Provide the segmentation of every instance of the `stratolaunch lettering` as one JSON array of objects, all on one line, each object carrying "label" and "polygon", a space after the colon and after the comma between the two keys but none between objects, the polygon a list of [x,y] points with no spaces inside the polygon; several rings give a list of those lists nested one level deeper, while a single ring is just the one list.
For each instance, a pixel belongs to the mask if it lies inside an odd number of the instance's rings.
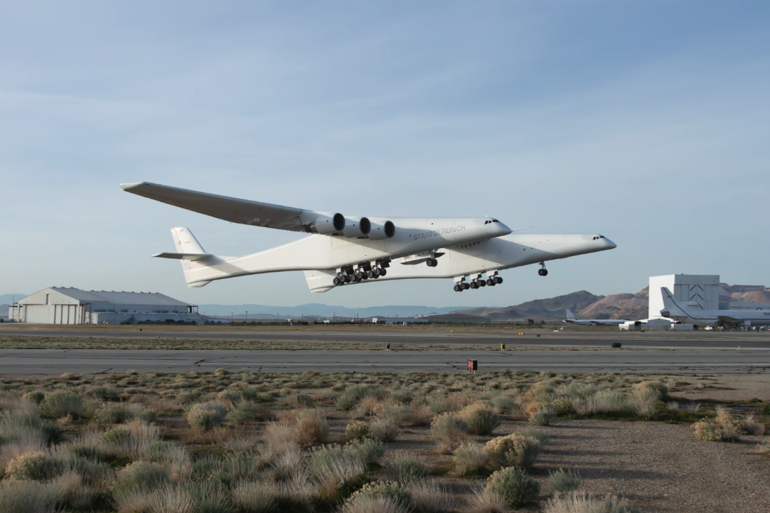
[{"label": "stratolaunch lettering", "polygon": [[414,235],[414,239],[417,240],[424,239],[456,233],[463,231],[466,229],[465,225],[457,225],[459,226],[445,228],[435,231],[430,231],[419,233]]}]

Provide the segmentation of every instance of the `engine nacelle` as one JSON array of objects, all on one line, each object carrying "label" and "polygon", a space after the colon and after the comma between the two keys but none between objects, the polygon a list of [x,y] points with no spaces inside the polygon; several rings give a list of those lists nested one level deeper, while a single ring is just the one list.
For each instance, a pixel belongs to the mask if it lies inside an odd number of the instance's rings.
[{"label": "engine nacelle", "polygon": [[346,220],[344,216],[338,212],[334,214],[325,214],[319,216],[307,226],[307,230],[312,233],[325,234],[327,235],[342,232],[346,226]]},{"label": "engine nacelle", "polygon": [[356,217],[349,217],[345,219],[345,226],[342,230],[342,234],[347,237],[366,237],[371,232],[371,223],[369,219],[365,217],[358,218]]},{"label": "engine nacelle", "polygon": [[396,234],[396,228],[394,224],[391,220],[372,218],[374,219],[370,219],[371,223],[371,230],[368,235],[369,239],[376,240],[390,239]]}]

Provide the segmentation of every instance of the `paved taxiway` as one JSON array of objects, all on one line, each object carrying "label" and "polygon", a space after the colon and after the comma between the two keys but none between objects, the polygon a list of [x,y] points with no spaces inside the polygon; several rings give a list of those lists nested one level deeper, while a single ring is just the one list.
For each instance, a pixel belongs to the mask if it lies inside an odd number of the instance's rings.
[{"label": "paved taxiway", "polygon": [[770,348],[770,335],[764,332],[730,333],[695,331],[697,332],[654,332],[640,333],[563,331],[555,332],[525,332],[524,337],[513,331],[486,331],[449,333],[449,328],[445,331],[331,331],[321,330],[295,331],[291,330],[261,331],[154,331],[149,327],[143,330],[73,329],[24,329],[1,327],[0,336],[90,337],[97,338],[142,339],[172,338],[179,339],[212,340],[352,342],[415,344],[480,344],[520,346],[530,347],[534,345],[551,346],[606,347],[618,341],[625,347],[636,348],[682,348],[699,349]]},{"label": "paved taxiway", "polygon": [[233,370],[247,368],[255,372],[353,371],[362,372],[395,371],[464,371],[467,359],[478,359],[480,371],[550,370],[556,372],[715,373],[770,373],[770,350],[613,350],[601,351],[583,350],[494,352],[490,351],[348,351],[344,350],[320,351],[311,350],[299,351],[184,350],[176,351],[148,350],[0,350],[0,374],[31,374],[94,373],[136,371],[182,372],[191,370],[212,371],[218,368]]}]

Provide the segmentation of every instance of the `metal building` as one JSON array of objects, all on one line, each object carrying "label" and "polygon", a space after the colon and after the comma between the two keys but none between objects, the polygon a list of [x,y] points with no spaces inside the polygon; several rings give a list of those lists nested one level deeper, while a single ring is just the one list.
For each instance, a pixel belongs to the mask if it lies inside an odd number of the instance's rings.
[{"label": "metal building", "polygon": [[177,300],[159,293],[103,291],[87,291],[75,288],[53,287],[39,291],[20,300],[9,308],[9,319],[18,322],[42,324],[119,324],[123,322],[133,323],[145,321],[163,322],[194,321],[198,324],[205,319],[198,313],[198,307]]}]

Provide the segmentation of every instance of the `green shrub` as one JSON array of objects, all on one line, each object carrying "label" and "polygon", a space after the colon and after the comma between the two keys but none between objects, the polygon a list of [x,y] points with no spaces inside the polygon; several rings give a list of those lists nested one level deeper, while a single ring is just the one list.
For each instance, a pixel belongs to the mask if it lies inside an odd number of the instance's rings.
[{"label": "green shrub", "polygon": [[100,424],[118,424],[123,423],[132,417],[131,413],[124,405],[112,403],[108,403],[100,406],[94,413],[93,419]]},{"label": "green shrub", "polygon": [[39,405],[44,400],[45,394],[41,391],[33,391],[23,394],[23,399],[31,403]]},{"label": "green shrub", "polygon": [[21,453],[9,461],[6,466],[5,473],[7,477],[19,480],[34,480],[38,481],[50,479],[57,473],[58,469],[57,461],[50,455],[42,451]]},{"label": "green shrub", "polygon": [[733,442],[739,439],[738,425],[730,422],[723,422],[718,419],[704,419],[692,425],[692,429],[694,430],[694,434],[697,439],[708,441]]},{"label": "green shrub", "polygon": [[539,442],[534,439],[524,437],[516,434],[513,434],[502,437],[497,437],[487,442],[484,449],[489,463],[492,468],[499,468],[515,466],[527,469],[531,468],[539,457],[541,447]]},{"label": "green shrub", "polygon": [[411,503],[411,497],[407,489],[398,483],[387,481],[382,481],[378,482],[372,482],[365,485],[347,499],[344,510],[348,510],[358,502],[377,500],[382,500],[391,501],[399,507],[404,509],[409,507]]},{"label": "green shrub", "polygon": [[241,392],[235,389],[226,389],[219,392],[216,396],[216,400],[227,403],[234,403],[238,402],[241,398]]},{"label": "green shrub", "polygon": [[195,483],[189,486],[190,493],[195,509],[196,513],[231,513],[232,511],[227,489],[219,483],[212,481],[208,481],[203,483]]},{"label": "green shrub", "polygon": [[169,476],[167,470],[159,464],[141,461],[137,461],[130,464],[119,471],[116,475],[115,482],[113,486],[113,494],[117,497],[134,492],[141,491],[154,490],[166,484],[169,480]]},{"label": "green shrub", "polygon": [[627,501],[613,496],[605,497],[593,497],[584,492],[573,491],[568,493],[558,494],[547,501],[543,507],[543,513],[635,513],[639,510],[629,505]]},{"label": "green shrub", "polygon": [[491,475],[487,482],[486,491],[502,500],[509,508],[516,509],[537,498],[539,494],[539,486],[537,482],[526,474],[522,469],[515,467],[510,467],[497,471]]},{"label": "green shrub", "polygon": [[345,446],[345,450],[355,457],[363,461],[365,465],[370,466],[376,465],[383,456],[385,451],[384,445],[380,441],[369,439],[360,439],[347,443]]},{"label": "green shrub", "polygon": [[240,481],[232,488],[232,502],[239,512],[246,513],[266,513],[275,511],[276,501],[278,491],[276,487],[273,483],[258,481],[259,482],[244,481]]},{"label": "green shrub", "polygon": [[500,413],[510,413],[516,408],[516,404],[515,400],[512,396],[504,394],[500,394],[492,398],[490,402]]},{"label": "green shrub", "polygon": [[369,432],[369,427],[367,423],[363,421],[354,421],[346,426],[345,434],[347,439],[352,440],[359,439],[365,437]]},{"label": "green shrub", "polygon": [[259,420],[265,420],[268,416],[263,408],[252,402],[244,401],[235,406],[228,416],[229,420],[237,424],[243,424]]},{"label": "green shrub", "polygon": [[497,414],[489,408],[482,404],[477,403],[467,407],[460,412],[460,417],[464,419],[467,423],[467,433],[477,435],[490,435],[500,424],[500,420]]},{"label": "green shrub", "polygon": [[222,424],[227,414],[227,409],[226,405],[220,402],[210,401],[205,403],[195,404],[187,411],[187,419],[191,426],[204,431],[208,431]]},{"label": "green shrub", "polygon": [[543,446],[549,442],[550,438],[548,434],[541,430],[533,428],[525,428],[516,434],[525,438],[530,438],[536,440]]},{"label": "green shrub", "polygon": [[53,513],[59,509],[54,506],[56,498],[50,487],[44,485],[33,481],[15,480],[2,480],[0,483],[0,511],[3,513]]},{"label": "green shrub", "polygon": [[390,479],[396,482],[406,485],[419,481],[423,481],[427,478],[429,471],[425,464],[421,461],[403,452],[396,455],[393,459],[386,467],[385,472]]},{"label": "green shrub", "polygon": [[80,396],[73,392],[69,391],[57,391],[47,395],[41,404],[44,413],[48,416],[56,418],[61,418],[70,415],[74,418],[79,418],[82,414],[84,410]]},{"label": "green shrub", "polygon": [[327,421],[323,414],[318,410],[303,410],[298,413],[296,423],[297,443],[304,446],[312,446],[322,444],[327,442],[329,437],[329,426]]},{"label": "green shrub", "polygon": [[662,381],[644,381],[633,385],[633,392],[640,392],[644,393],[649,392],[654,396],[656,400],[661,400],[666,401],[669,397],[668,392],[668,388]]},{"label": "green shrub", "polygon": [[455,474],[461,476],[477,472],[484,468],[487,462],[487,456],[483,445],[475,442],[470,442],[462,445],[455,450],[453,460],[455,468]]},{"label": "green shrub", "polygon": [[565,471],[562,469],[550,473],[548,480],[553,491],[558,493],[569,492],[577,489],[580,485],[581,481],[578,474],[573,471]]},{"label": "green shrub", "polygon": [[469,425],[456,413],[447,412],[436,417],[431,424],[431,436],[436,443],[440,452],[445,453],[450,453],[466,441],[467,437],[466,433]]},{"label": "green shrub", "polygon": [[539,426],[548,426],[551,422],[557,418],[557,414],[553,410],[549,408],[543,408],[534,411],[530,416],[529,421],[531,424]]},{"label": "green shrub", "polygon": [[369,431],[369,436],[374,439],[383,442],[389,442],[393,441],[397,438],[399,431],[397,424],[393,420],[381,418],[374,421],[371,425]]},{"label": "green shrub", "polygon": [[98,399],[102,401],[118,401],[120,398],[120,392],[117,388],[110,386],[95,386],[87,389],[84,395]]}]

